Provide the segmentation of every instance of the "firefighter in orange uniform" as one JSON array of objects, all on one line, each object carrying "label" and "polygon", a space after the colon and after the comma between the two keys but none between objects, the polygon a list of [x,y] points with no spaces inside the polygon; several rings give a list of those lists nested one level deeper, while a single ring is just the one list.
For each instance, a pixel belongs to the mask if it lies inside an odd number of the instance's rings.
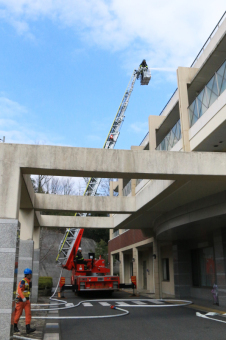
[{"label": "firefighter in orange uniform", "polygon": [[15,314],[14,323],[14,332],[20,332],[17,325],[20,317],[21,317],[24,308],[25,311],[26,325],[26,333],[28,334],[33,332],[37,329],[30,327],[31,317],[30,296],[31,282],[32,274],[32,270],[28,268],[27,267],[24,271],[24,279],[20,281],[17,290]]}]

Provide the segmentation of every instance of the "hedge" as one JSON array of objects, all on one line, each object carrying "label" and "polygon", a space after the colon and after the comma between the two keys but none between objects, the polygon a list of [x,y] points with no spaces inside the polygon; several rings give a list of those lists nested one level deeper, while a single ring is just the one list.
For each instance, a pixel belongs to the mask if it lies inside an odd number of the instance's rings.
[{"label": "hedge", "polygon": [[40,290],[48,289],[52,289],[53,284],[52,279],[52,277],[39,277],[38,288]]}]

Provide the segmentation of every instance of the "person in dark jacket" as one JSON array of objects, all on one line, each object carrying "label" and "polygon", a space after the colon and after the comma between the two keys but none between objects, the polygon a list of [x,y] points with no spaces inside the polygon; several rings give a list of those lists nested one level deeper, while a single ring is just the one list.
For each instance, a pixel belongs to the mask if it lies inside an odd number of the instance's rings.
[{"label": "person in dark jacket", "polygon": [[140,65],[140,68],[148,68],[148,66],[145,59],[144,59]]},{"label": "person in dark jacket", "polygon": [[87,261],[85,260],[84,259],[82,253],[82,248],[79,247],[78,250],[76,257],[75,257],[77,264],[82,264],[87,265]]}]

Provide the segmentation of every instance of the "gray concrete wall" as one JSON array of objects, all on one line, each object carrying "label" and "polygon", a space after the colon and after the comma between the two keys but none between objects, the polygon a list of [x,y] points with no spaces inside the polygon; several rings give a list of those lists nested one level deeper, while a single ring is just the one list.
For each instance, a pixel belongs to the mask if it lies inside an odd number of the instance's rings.
[{"label": "gray concrete wall", "polygon": [[225,261],[225,253],[224,249],[225,245],[225,231],[224,234],[224,239],[222,236],[222,229],[216,229],[213,234],[214,248],[216,275],[216,282],[218,286],[219,292],[219,305],[222,306],[226,306],[226,282]]},{"label": "gray concrete wall", "polygon": [[188,242],[184,241],[179,241],[173,245],[173,249],[174,271],[175,294],[176,298],[185,298],[190,296],[190,291],[192,279],[191,268],[191,259],[190,250],[188,244]]},{"label": "gray concrete wall", "polygon": [[[58,248],[65,232],[60,230],[56,231],[43,228],[41,231],[40,250],[40,265],[39,276],[48,276],[52,277],[53,281],[54,288],[58,283],[61,267],[57,266],[56,262],[56,258],[58,253]],[[87,258],[89,252],[95,252],[96,242],[90,239],[83,237],[81,243],[82,251],[84,258]],[[62,276],[66,277],[66,284],[70,284],[71,271],[63,270]]]},{"label": "gray concrete wall", "polygon": [[9,340],[11,334],[12,336],[11,317],[13,320],[15,306],[13,302],[15,295],[13,295],[16,289],[16,284],[17,274],[15,270],[15,266],[17,251],[17,242],[18,220],[4,219],[0,219],[0,302],[0,340]]},{"label": "gray concrete wall", "polygon": [[24,278],[24,269],[29,268],[32,270],[33,268],[33,261],[34,245],[34,241],[32,240],[20,240],[19,249],[18,271],[18,273],[17,282],[18,280],[18,282]]},{"label": "gray concrete wall", "polygon": [[36,303],[38,299],[38,285],[39,273],[39,269],[40,263],[39,265],[40,257],[40,249],[34,249],[33,264],[33,268],[32,283],[32,287],[31,302]]}]

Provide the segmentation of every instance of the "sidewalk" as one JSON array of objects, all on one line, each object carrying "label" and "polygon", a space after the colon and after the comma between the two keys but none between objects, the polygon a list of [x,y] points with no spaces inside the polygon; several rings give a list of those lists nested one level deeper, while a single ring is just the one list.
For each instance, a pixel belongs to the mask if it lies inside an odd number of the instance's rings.
[{"label": "sidewalk", "polygon": [[[38,312],[38,308],[39,309],[42,307],[40,306],[35,307],[32,303],[31,305],[32,310],[33,309],[37,308],[37,311],[32,311],[32,315],[31,326],[32,328],[36,328],[36,331],[27,335],[26,332],[25,318],[21,318],[19,321],[18,326],[20,330],[20,333],[15,333],[14,335],[20,336],[23,337],[27,337],[35,339],[42,340],[43,338],[44,331],[45,325],[45,320],[43,319],[35,319],[35,316],[40,316],[47,315],[47,312]],[[41,304],[49,303],[49,298],[47,297],[39,297],[38,299],[38,303]],[[25,315],[24,310],[22,316],[25,317]]]}]

